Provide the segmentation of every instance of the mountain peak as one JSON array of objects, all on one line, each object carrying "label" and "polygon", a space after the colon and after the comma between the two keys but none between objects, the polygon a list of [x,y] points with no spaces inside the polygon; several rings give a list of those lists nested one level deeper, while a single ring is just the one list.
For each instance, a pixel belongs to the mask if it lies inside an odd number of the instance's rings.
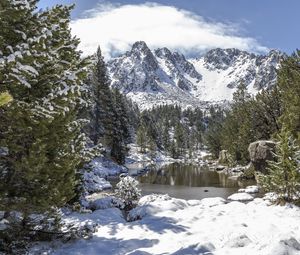
[{"label": "mountain peak", "polygon": [[260,89],[272,86],[276,81],[277,74],[276,71],[279,67],[282,53],[276,50],[271,51],[266,55],[258,55],[237,49],[225,49],[217,48],[209,51],[201,57],[197,59],[186,59],[183,54],[174,52],[165,47],[157,49],[153,52],[148,48],[146,43],[142,41],[134,42],[131,50],[121,57],[111,60],[108,66],[109,72],[112,82],[111,86],[118,88],[124,93],[129,95],[133,101],[141,104],[142,109],[150,108],[155,105],[176,103],[185,107],[192,106],[207,105],[207,102],[221,102],[225,100],[231,100],[237,85],[242,81],[246,84],[250,93],[256,94]]},{"label": "mountain peak", "polygon": [[168,48],[164,47],[162,48],[156,49],[155,51],[155,55],[160,58],[165,57],[170,58],[170,57],[172,54],[170,50]]},{"label": "mountain peak", "polygon": [[134,43],[132,47],[131,51],[142,51],[140,52],[150,51],[149,47],[147,45],[144,41],[138,41]]}]

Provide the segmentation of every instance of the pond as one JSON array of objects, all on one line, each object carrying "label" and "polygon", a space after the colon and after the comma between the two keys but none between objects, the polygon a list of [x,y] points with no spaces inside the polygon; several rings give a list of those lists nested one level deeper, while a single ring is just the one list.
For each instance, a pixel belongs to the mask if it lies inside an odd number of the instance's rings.
[{"label": "pond", "polygon": [[208,197],[221,197],[225,198],[238,191],[238,189],[243,188],[249,185],[254,185],[256,181],[239,181],[235,178],[229,176],[225,174],[210,170],[208,166],[189,165],[180,163],[175,163],[163,166],[158,165],[149,167],[147,172],[146,170],[143,174],[139,174],[144,167],[133,165],[129,165],[129,175],[137,176],[136,178],[139,180],[143,195],[155,193],[164,194],[168,194],[173,197],[185,199],[200,199]]}]

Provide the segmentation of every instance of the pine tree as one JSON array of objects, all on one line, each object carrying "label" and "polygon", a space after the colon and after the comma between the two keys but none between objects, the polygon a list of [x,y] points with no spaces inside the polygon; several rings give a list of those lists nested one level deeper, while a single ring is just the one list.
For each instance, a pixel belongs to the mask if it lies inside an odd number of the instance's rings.
[{"label": "pine tree", "polygon": [[137,144],[140,148],[140,152],[144,153],[146,152],[147,142],[147,133],[146,128],[142,125],[140,126],[139,127],[137,131],[137,135],[136,140]]},{"label": "pine tree", "polygon": [[209,110],[209,116],[207,120],[207,128],[205,132],[205,142],[209,150],[213,155],[217,159],[222,148],[223,137],[222,136],[223,125],[225,116],[224,117],[224,112],[221,108],[217,107],[211,107]]},{"label": "pine tree", "polygon": [[116,117],[120,123],[120,127],[119,128],[121,133],[122,139],[124,142],[129,143],[131,140],[130,127],[128,114],[129,110],[126,103],[124,96],[122,95],[118,89],[113,89],[114,106],[116,115]]},{"label": "pine tree", "polygon": [[111,152],[110,154],[113,160],[117,162],[119,164],[124,164],[125,162],[126,150],[126,146],[123,141],[122,138],[120,131],[119,133],[115,133],[112,142]]},{"label": "pine tree", "polygon": [[253,100],[247,90],[247,88],[242,82],[237,88],[236,92],[233,95],[233,101],[230,110],[226,112],[226,117],[224,121],[221,133],[221,141],[222,149],[228,150],[234,160],[240,163],[245,164],[249,161],[248,148],[249,144],[255,140],[255,135],[253,127],[253,118],[251,110],[251,105]]},{"label": "pine tree", "polygon": [[279,121],[283,124],[291,131],[293,136],[297,139],[299,143],[300,139],[300,50],[296,50],[290,57],[288,57],[281,62],[281,67],[278,73],[278,88],[280,92],[280,97],[283,111]]},{"label": "pine tree", "polygon": [[164,149],[167,151],[169,151],[170,147],[170,141],[169,126],[168,122],[167,120],[163,126],[163,130],[162,128],[163,131],[162,136]]},{"label": "pine tree", "polygon": [[249,106],[249,108],[252,114],[251,118],[256,121],[252,121],[252,127],[254,131],[254,135],[256,140],[266,140],[271,138],[274,134],[278,134],[281,128],[280,117],[282,114],[282,108],[279,89],[277,85],[272,86],[274,87],[264,90],[260,91],[255,97],[255,98]]},{"label": "pine tree", "polygon": [[114,115],[113,100],[111,91],[109,86],[110,82],[107,73],[107,69],[103,57],[99,46],[95,57],[96,59],[90,80],[90,85],[92,106],[90,130],[90,137],[96,146],[101,140],[107,147],[112,147],[113,139],[113,132],[114,126],[113,121],[115,117]]},{"label": "pine tree", "polygon": [[172,158],[176,159],[176,157],[177,159],[179,155],[178,154],[177,147],[176,149],[176,144],[174,140],[172,140],[170,147],[170,151]]},{"label": "pine tree", "polygon": [[8,148],[8,154],[0,156],[1,179],[0,196],[1,210],[17,210],[27,214],[31,212],[45,211],[54,206],[62,206],[75,196],[76,170],[82,165],[84,158],[85,138],[81,131],[84,120],[77,118],[79,109],[84,105],[81,96],[84,86],[83,81],[86,77],[87,60],[81,58],[80,52],[76,50],[79,43],[78,39],[72,37],[69,27],[71,7],[58,6],[44,12],[35,12],[36,1],[4,1],[5,9],[2,9],[0,23],[1,27],[0,36],[1,49],[6,49],[0,52],[0,59],[4,59],[0,68],[1,85],[13,96],[14,100],[9,107],[1,107],[0,112],[0,146]]},{"label": "pine tree", "polygon": [[181,123],[177,123],[176,127],[175,128],[174,134],[174,138],[176,142],[176,148],[180,156],[183,155],[183,151],[185,147],[184,132],[183,128]]},{"label": "pine tree", "polygon": [[153,161],[156,157],[157,146],[153,138],[150,137],[148,141],[148,147],[150,156]]},{"label": "pine tree", "polygon": [[270,192],[274,192],[278,195],[278,199],[288,201],[288,202],[300,199],[300,149],[297,145],[290,132],[284,127],[278,137],[278,144],[276,150],[276,161],[269,162],[268,170],[269,174],[264,176],[260,176],[259,180],[261,184],[265,190]]}]

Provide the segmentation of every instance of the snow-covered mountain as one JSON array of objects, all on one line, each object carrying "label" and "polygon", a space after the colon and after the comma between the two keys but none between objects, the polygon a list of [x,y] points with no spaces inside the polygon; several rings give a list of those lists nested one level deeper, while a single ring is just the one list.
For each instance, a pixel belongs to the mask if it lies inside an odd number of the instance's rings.
[{"label": "snow-covered mountain", "polygon": [[112,83],[112,87],[116,87],[126,94],[143,109],[162,104],[179,104],[185,107],[190,106],[204,106],[208,103],[214,103],[232,99],[232,95],[239,83],[242,82],[247,85],[249,92],[254,94],[261,89],[271,86],[276,82],[276,69],[278,69],[280,60],[284,54],[276,50],[272,50],[266,55],[257,55],[236,49],[214,49],[209,51],[201,57],[194,59],[186,59],[185,56],[177,52],[172,52],[166,48],[161,48],[151,52],[145,42],[140,41],[133,44],[132,49],[123,55],[108,62],[108,70]]}]

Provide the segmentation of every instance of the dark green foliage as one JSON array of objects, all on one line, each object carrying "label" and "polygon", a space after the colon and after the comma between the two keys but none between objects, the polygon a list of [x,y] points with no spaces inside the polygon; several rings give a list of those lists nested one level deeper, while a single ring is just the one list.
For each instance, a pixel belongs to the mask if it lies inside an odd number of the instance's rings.
[{"label": "dark green foliage", "polygon": [[256,95],[255,100],[252,100],[251,108],[253,121],[253,128],[255,131],[255,137],[257,140],[268,139],[272,138],[274,134],[280,133],[281,126],[279,118],[282,114],[282,108],[281,104],[280,93],[277,85],[267,90],[263,90]]},{"label": "dark green foliage", "polygon": [[114,107],[112,95],[109,85],[110,83],[109,79],[107,75],[107,71],[106,67],[101,51],[100,47],[98,47],[96,55],[96,60],[94,64],[90,81],[91,98],[92,104],[90,131],[90,137],[96,146],[100,141],[104,143],[105,146],[112,147],[113,139],[114,117]]},{"label": "dark green foliage", "polygon": [[137,113],[138,115],[138,110],[134,104],[128,100],[116,89],[111,90],[109,76],[108,78],[106,65],[103,58],[100,47],[99,46],[95,56],[96,60],[92,69],[89,82],[90,99],[92,107],[90,118],[90,123],[87,132],[95,145],[103,144],[110,153],[111,158],[121,165],[125,162],[125,156],[127,151],[126,144],[130,143],[134,134],[134,128],[136,127],[138,120]]},{"label": "dark green foliage", "polygon": [[[0,107],[0,147],[7,148],[8,153],[0,156],[1,179],[0,196],[1,210],[17,210],[26,213],[41,211],[45,211],[54,206],[62,206],[73,197],[76,183],[76,170],[82,165],[85,140],[81,130],[84,120],[77,120],[78,111],[82,108],[80,95],[84,85],[83,81],[86,77],[87,60],[80,57],[80,52],[75,49],[80,42],[71,36],[69,25],[71,7],[58,6],[45,12],[34,12],[36,1],[29,1],[29,7],[19,1],[16,5],[10,1],[0,2],[7,7],[1,11],[0,27],[4,28],[0,32],[1,49],[5,49],[0,57],[11,59],[0,66],[1,87],[12,95],[14,100],[9,107]],[[6,21],[1,17],[7,17]]]},{"label": "dark green foliage", "polygon": [[271,192],[275,192],[278,196],[278,200],[284,200],[289,202],[300,199],[300,163],[300,150],[290,132],[283,128],[281,132],[278,136],[278,144],[276,150],[276,161],[269,162],[269,166],[268,168],[269,174],[264,176],[262,175],[259,177],[260,183],[266,191]]},{"label": "dark green foliage", "polygon": [[229,152],[237,162],[245,163],[249,160],[248,149],[249,144],[253,141],[254,137],[254,130],[252,127],[252,122],[254,121],[252,118],[250,109],[252,100],[250,95],[247,91],[247,87],[243,84],[240,84],[237,89],[233,96],[233,102],[230,110],[226,114],[226,118],[224,122],[222,133],[222,148],[228,150]]},{"label": "dark green foliage", "polygon": [[163,127],[162,136],[162,141],[164,149],[164,150],[169,151],[170,149],[170,141],[171,143],[170,134],[170,129],[169,124],[168,122],[170,121],[165,121],[165,123],[163,123],[162,129]]},{"label": "dark green foliage", "polygon": [[179,121],[175,126],[174,137],[176,144],[176,150],[180,156],[181,155],[183,154],[183,148],[187,147],[186,146],[185,141],[186,141],[185,136],[185,132],[184,132],[182,124]]},{"label": "dark green foliage", "polygon": [[[163,106],[159,106],[150,110],[146,110],[141,114],[139,124],[144,128],[149,141],[153,140],[159,150],[165,150],[175,157],[184,156],[188,151],[201,148],[203,142],[202,139],[205,128],[205,122],[203,113],[199,108],[183,110],[178,105],[165,105]],[[142,132],[138,130],[138,138],[142,138]]]},{"label": "dark green foliage", "polygon": [[137,130],[136,135],[136,142],[139,147],[140,147],[140,151],[141,153],[145,153],[146,151],[147,143],[148,141],[147,132],[146,128],[142,125],[140,125]]},{"label": "dark green foliage", "polygon": [[279,132],[280,128],[279,118],[281,114],[282,109],[280,101],[280,95],[277,86],[267,90],[263,90],[254,97],[252,97],[248,94],[247,89],[242,83],[237,89],[233,96],[233,101],[229,109],[225,110],[219,109],[211,110],[208,120],[208,125],[206,135],[206,141],[208,147],[215,157],[217,157],[221,149],[227,150],[231,155],[234,162],[245,164],[249,161],[248,148],[249,144],[257,140],[264,140],[271,139],[274,134]]},{"label": "dark green foliage", "polygon": [[126,97],[120,93],[118,89],[114,89],[113,92],[114,105],[116,118],[118,120],[119,124],[117,128],[119,129],[121,138],[122,137],[123,142],[129,143],[132,141],[132,137],[131,130],[132,128],[130,124],[129,113],[129,108],[127,102]]},{"label": "dark green foliage", "polygon": [[291,131],[292,135],[300,141],[300,51],[298,50],[291,55],[291,56],[286,58],[281,64],[281,67],[278,74],[278,88],[280,92],[280,96],[282,108],[282,115],[280,119],[281,123],[285,125],[287,129]]},{"label": "dark green foliage", "polygon": [[211,107],[209,110],[209,115],[207,119],[207,128],[205,134],[205,143],[208,149],[213,155],[216,159],[219,155],[220,150],[221,152],[222,146],[222,132],[225,115],[224,110],[221,109],[223,108],[217,107]]}]

